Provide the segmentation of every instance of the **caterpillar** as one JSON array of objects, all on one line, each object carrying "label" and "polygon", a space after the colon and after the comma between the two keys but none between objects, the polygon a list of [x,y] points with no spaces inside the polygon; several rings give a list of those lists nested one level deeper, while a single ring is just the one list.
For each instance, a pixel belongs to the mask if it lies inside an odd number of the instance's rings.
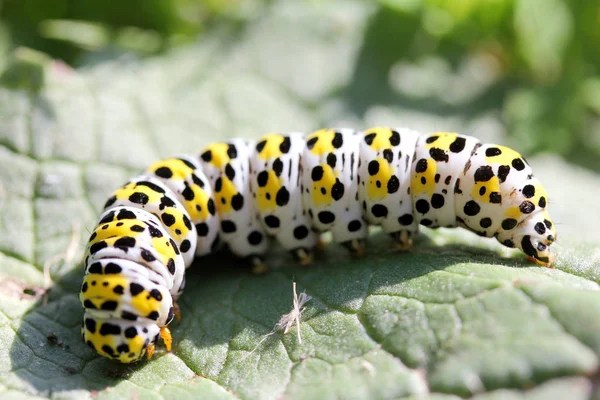
[{"label": "caterpillar", "polygon": [[519,249],[540,265],[551,266],[549,247],[556,239],[556,231],[547,210],[547,194],[524,158],[518,152],[503,146],[480,143],[476,138],[455,133],[441,132],[425,135],[409,129],[395,129],[379,127],[360,132],[349,129],[323,129],[306,136],[300,133],[269,134],[256,141],[236,139],[209,145],[196,156],[184,156],[156,161],[141,175],[130,180],[111,195],[88,242],[85,254],[85,273],[79,297],[84,308],[82,335],[85,342],[101,355],[125,363],[151,357],[160,338],[170,352],[172,341],[168,325],[178,315],[176,300],[185,287],[185,270],[195,258],[215,251],[224,243],[234,255],[247,259],[256,272],[264,272],[263,256],[267,250],[269,237],[273,237],[302,264],[310,264],[321,232],[330,231],[334,242],[340,243],[356,256],[364,254],[368,225],[380,225],[400,251],[409,249],[420,224],[429,227],[462,227],[486,237],[494,237],[505,246]]}]

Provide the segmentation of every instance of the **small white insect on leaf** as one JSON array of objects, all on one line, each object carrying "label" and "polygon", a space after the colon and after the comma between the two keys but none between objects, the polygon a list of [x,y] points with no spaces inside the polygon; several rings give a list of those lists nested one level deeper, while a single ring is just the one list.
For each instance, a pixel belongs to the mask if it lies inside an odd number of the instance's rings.
[{"label": "small white insect on leaf", "polygon": [[298,296],[296,289],[296,283],[293,281],[293,306],[290,312],[281,316],[280,320],[276,323],[273,329],[262,338],[253,350],[244,357],[244,359],[254,353],[264,341],[277,332],[283,330],[284,335],[287,334],[296,324],[298,344],[302,344],[301,332],[300,329],[300,322],[302,314],[307,308],[303,306],[312,298],[304,291]]},{"label": "small white insect on leaf", "polygon": [[297,283],[293,282],[293,307],[289,314],[284,314],[276,325],[274,329],[276,331],[284,329],[284,334],[287,334],[294,325],[295,324],[297,328],[297,334],[298,342],[302,345],[302,341],[300,329],[300,321],[301,315],[305,309],[304,304],[308,302],[312,298],[303,291],[298,297],[296,289],[296,284]]}]

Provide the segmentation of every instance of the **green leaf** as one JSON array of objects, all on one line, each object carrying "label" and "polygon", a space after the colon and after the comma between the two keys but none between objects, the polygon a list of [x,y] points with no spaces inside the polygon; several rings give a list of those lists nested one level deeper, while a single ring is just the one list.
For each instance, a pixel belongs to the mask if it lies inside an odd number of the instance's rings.
[{"label": "green leaf", "polygon": [[[462,230],[424,230],[410,253],[392,253],[390,239],[377,231],[369,238],[369,257],[352,260],[340,246],[330,245],[310,268],[298,266],[279,248],[268,258],[273,272],[258,277],[237,266],[240,262],[222,253],[197,261],[189,271],[187,288],[180,300],[184,320],[172,324],[175,346],[171,354],[160,351],[151,361],[133,365],[117,365],[93,353],[79,338],[82,312],[77,295],[82,276],[81,251],[109,192],[158,157],[195,152],[211,141],[235,136],[256,137],[270,131],[314,129],[322,125],[404,124],[418,119],[423,126],[449,123],[468,132],[483,122],[460,116],[449,122],[439,115],[400,108],[398,103],[369,103],[363,113],[343,96],[365,70],[364,55],[370,51],[357,45],[368,27],[373,6],[348,1],[307,6],[291,2],[277,3],[261,18],[239,30],[214,32],[197,45],[141,62],[128,59],[110,60],[76,71],[51,62],[37,93],[15,87],[0,90],[0,396],[8,398],[195,398],[292,399],[363,398],[457,399],[468,395],[478,399],[591,398],[598,382],[600,346],[600,234],[596,200],[600,195],[600,177],[549,155],[529,160],[549,192],[551,213],[558,223],[559,257],[554,270],[529,265],[521,254]],[[313,297],[301,319],[302,344],[293,333],[278,332],[261,341],[291,307],[293,282]]]},{"label": "green leaf", "polygon": [[518,0],[516,4],[515,17],[515,31],[521,54],[539,82],[556,82],[560,76],[563,66],[563,59],[573,31],[573,17],[571,10],[563,0]]}]

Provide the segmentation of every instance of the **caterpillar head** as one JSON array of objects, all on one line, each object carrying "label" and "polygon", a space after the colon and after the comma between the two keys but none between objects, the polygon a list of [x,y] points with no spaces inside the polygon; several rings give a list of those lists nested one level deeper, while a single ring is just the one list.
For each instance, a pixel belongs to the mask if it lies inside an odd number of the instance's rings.
[{"label": "caterpillar head", "polygon": [[509,188],[505,190],[503,207],[504,217],[496,237],[500,242],[509,247],[519,248],[534,261],[541,265],[550,266],[555,259],[548,249],[555,240],[557,235],[552,221],[548,214],[547,208],[548,200],[547,193],[537,178],[530,174],[515,187],[507,181]]},{"label": "caterpillar head", "polygon": [[520,224],[515,230],[513,238],[514,245],[522,250],[526,254],[534,259],[537,264],[548,266],[555,260],[549,249],[550,245],[556,240],[556,233],[554,225],[546,211],[541,211],[531,215]]},{"label": "caterpillar head", "polygon": [[86,312],[82,328],[82,336],[84,341],[95,351],[102,356],[125,363],[131,363],[143,359],[147,352],[153,350],[155,344],[160,336],[160,329],[156,323],[142,323],[134,321],[106,319]]}]

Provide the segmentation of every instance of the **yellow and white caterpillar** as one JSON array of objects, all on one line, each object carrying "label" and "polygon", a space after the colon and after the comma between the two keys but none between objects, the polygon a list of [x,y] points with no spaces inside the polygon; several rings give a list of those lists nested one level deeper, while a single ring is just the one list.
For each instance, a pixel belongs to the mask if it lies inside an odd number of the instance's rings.
[{"label": "yellow and white caterpillar", "polygon": [[481,143],[475,138],[455,133],[439,132],[424,136],[408,129],[375,128],[362,132],[346,129],[323,129],[306,136],[299,133],[269,134],[256,141],[237,139],[209,145],[196,157],[187,156],[156,161],[147,171],[116,190],[109,199],[87,246],[85,262],[86,272],[80,295],[85,311],[82,333],[84,340],[101,355],[127,363],[151,355],[160,336],[170,350],[171,337],[167,326],[176,314],[175,301],[185,285],[184,273],[196,256],[206,255],[225,243],[235,255],[249,260],[256,272],[264,271],[263,257],[273,236],[303,264],[310,263],[321,232],[331,231],[333,240],[344,245],[357,255],[364,254],[368,225],[380,225],[392,238],[399,249],[409,249],[420,224],[429,227],[462,227],[487,237],[494,237],[503,245],[520,249],[539,264],[549,266],[551,262],[549,247],[556,239],[555,228],[547,212],[547,194],[523,157],[507,147]]}]

